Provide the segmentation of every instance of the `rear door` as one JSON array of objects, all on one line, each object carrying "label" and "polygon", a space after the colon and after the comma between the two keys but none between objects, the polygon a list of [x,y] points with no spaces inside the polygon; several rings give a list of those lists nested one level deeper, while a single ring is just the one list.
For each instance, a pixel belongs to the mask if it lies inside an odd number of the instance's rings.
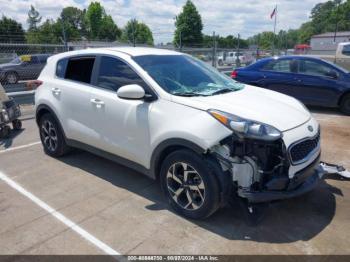
[{"label": "rear door", "polygon": [[[307,104],[314,105],[332,106],[336,106],[338,101],[339,93],[339,86],[342,84],[340,79],[341,73],[337,70],[326,63],[322,61],[307,59],[299,59],[299,69],[298,80],[301,86],[297,90],[296,97]],[[337,78],[332,76],[332,72],[336,74]]]},{"label": "rear door", "polygon": [[262,79],[259,81],[259,85],[265,88],[282,93],[292,96],[296,96],[296,89],[298,88],[299,84],[297,77],[297,67],[298,65],[296,59],[292,58],[284,58],[272,60],[266,64],[264,66],[261,70],[262,75]]},{"label": "rear door", "polygon": [[92,88],[91,83],[93,69],[96,57],[90,55],[88,56],[80,56],[62,59],[57,64],[56,74],[57,78],[54,82],[51,89],[52,95],[57,105],[55,108],[59,108],[60,121],[62,124],[66,134],[67,138],[88,144],[94,135],[91,126],[93,125],[93,121],[91,118],[90,93]]}]

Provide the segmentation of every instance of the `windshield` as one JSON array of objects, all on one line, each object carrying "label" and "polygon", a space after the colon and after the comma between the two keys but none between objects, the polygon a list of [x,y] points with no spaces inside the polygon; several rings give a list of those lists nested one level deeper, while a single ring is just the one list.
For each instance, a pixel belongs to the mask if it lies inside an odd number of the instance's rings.
[{"label": "windshield", "polygon": [[207,96],[236,91],[241,89],[245,86],[237,82],[228,77],[201,61],[192,57],[185,55],[146,55],[133,57],[134,61],[138,63],[165,91],[174,95],[185,96]]}]

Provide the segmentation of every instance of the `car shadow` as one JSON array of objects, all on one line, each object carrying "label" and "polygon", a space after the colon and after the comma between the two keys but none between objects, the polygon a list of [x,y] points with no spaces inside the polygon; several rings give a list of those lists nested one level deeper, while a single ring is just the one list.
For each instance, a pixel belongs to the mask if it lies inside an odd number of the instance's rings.
[{"label": "car shadow", "polygon": [[6,149],[11,147],[15,138],[21,134],[25,129],[23,128],[19,130],[17,130],[11,129],[9,136],[5,138],[0,138],[0,147],[2,147]]},{"label": "car shadow", "polygon": [[[320,233],[332,220],[335,214],[336,206],[336,202],[335,195],[342,195],[341,190],[332,186],[323,180],[315,190],[297,198],[276,202],[270,205],[266,211],[264,219],[257,226],[250,226],[247,221],[246,211],[238,201],[231,206],[224,207],[209,218],[202,220],[191,220],[191,222],[204,229],[230,240],[243,240],[270,243],[288,243],[302,240],[303,241],[311,239]],[[86,171],[88,175],[92,175],[107,181],[117,187],[125,189],[151,201],[153,203],[144,207],[147,209],[155,212],[166,209],[171,211],[176,215],[171,209],[161,191],[157,182],[152,180],[144,175],[108,160],[99,157],[86,152],[78,150],[58,159],[64,163]]]}]

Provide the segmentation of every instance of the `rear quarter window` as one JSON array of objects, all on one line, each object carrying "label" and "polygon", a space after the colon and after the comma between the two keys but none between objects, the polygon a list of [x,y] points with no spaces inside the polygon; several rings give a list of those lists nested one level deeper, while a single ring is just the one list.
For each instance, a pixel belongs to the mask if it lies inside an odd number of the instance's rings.
[{"label": "rear quarter window", "polygon": [[66,68],[68,59],[62,59],[57,62],[56,71],[56,76],[60,78],[64,78],[65,76]]}]

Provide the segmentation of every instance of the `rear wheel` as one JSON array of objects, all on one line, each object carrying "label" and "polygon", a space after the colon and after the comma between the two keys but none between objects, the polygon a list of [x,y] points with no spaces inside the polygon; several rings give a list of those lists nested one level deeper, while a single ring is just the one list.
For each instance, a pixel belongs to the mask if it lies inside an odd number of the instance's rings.
[{"label": "rear wheel", "polygon": [[206,160],[189,150],[181,150],[171,153],[164,161],[161,170],[161,182],[162,188],[167,197],[170,204],[179,214],[192,219],[200,219],[208,217],[216,211],[219,207],[220,193],[218,182],[213,171]]},{"label": "rear wheel", "polygon": [[16,84],[18,81],[18,77],[17,73],[13,72],[10,72],[6,74],[6,77],[5,82],[8,84]]},{"label": "rear wheel", "polygon": [[62,156],[66,153],[68,152],[69,148],[66,144],[63,134],[63,133],[54,117],[50,114],[44,114],[40,119],[39,125],[40,131],[40,136],[41,140],[45,153],[49,155],[54,157],[58,157]]},{"label": "rear wheel", "polygon": [[8,126],[6,125],[1,128],[0,129],[0,138],[8,138],[10,134],[11,130],[12,129]]},{"label": "rear wheel", "polygon": [[350,94],[346,94],[342,99],[340,105],[340,110],[344,113],[348,115],[350,115]]}]

